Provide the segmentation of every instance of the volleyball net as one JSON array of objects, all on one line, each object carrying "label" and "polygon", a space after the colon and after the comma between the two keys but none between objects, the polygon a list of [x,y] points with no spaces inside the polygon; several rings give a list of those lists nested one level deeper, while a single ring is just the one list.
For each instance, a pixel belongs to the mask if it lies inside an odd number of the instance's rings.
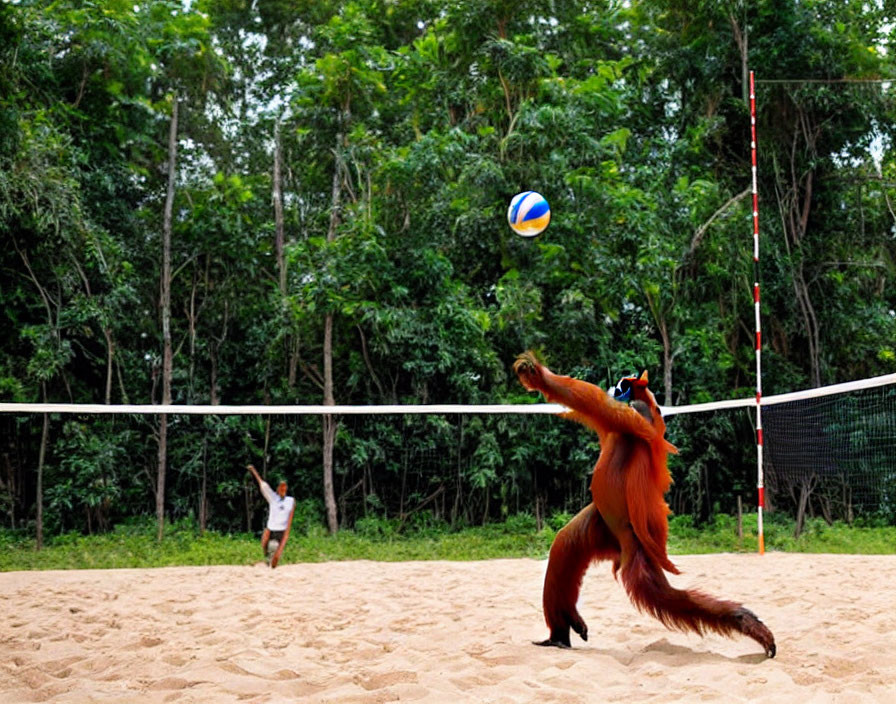
[{"label": "volleyball net", "polygon": [[[338,428],[334,448],[334,486],[341,524],[347,527],[372,516],[397,520],[400,524],[430,521],[471,524],[529,514],[541,525],[554,513],[569,516],[590,500],[590,474],[600,450],[597,437],[576,425],[550,417],[566,409],[554,404],[333,406],[313,405],[133,405],[0,403],[0,419],[10,437],[29,438],[33,448],[44,415],[52,420],[44,486],[49,515],[58,515],[61,529],[78,527],[71,521],[90,516],[91,529],[116,520],[115,506],[125,514],[151,513],[152,478],[155,472],[157,416],[168,414],[169,512],[172,518],[201,515],[212,528],[253,530],[264,512],[254,486],[242,475],[249,461],[273,477],[286,477],[309,522],[321,522],[321,415],[335,416]],[[765,438],[762,464],[768,508],[804,520],[809,515],[850,522],[859,516],[881,516],[892,523],[896,514],[896,373],[849,383],[761,398]],[[674,512],[706,519],[718,513],[733,513],[741,502],[748,511],[758,509],[756,490],[755,399],[750,398],[662,408],[670,440],[680,449],[669,461],[674,481],[668,500]]]}]

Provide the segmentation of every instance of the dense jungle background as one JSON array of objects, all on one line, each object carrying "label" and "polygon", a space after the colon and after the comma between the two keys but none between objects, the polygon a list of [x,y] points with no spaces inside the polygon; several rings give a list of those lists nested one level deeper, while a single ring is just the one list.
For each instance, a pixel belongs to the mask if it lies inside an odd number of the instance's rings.
[{"label": "dense jungle background", "polygon": [[[229,404],[478,404],[534,402],[509,372],[516,353],[536,347],[553,369],[604,385],[647,368],[660,403],[668,406],[753,396],[755,389],[749,70],[757,75],[764,395],[781,393],[896,372],[896,85],[896,9],[881,0],[769,0],[744,1],[316,0],[23,0],[0,3],[0,400],[18,402]],[[302,524],[338,530],[369,518],[471,526],[525,513],[538,520],[583,506],[598,438],[549,416],[138,416],[4,413],[0,417],[0,513],[4,527],[43,534],[104,531],[134,517],[155,517],[161,538],[166,522],[187,518],[221,531],[260,530],[265,508],[245,464],[290,482]],[[669,437],[682,451],[672,460],[674,512],[700,520],[756,505],[756,447],[752,410],[670,417]],[[850,519],[861,506],[814,492],[810,477],[788,485],[770,475],[769,509]],[[518,238],[505,223],[507,203],[522,190],[538,190],[552,203],[553,223],[539,239]],[[893,454],[879,466],[881,493],[864,508],[892,522]],[[798,414],[778,434],[804,444]],[[835,413],[862,418],[862,407]]]}]

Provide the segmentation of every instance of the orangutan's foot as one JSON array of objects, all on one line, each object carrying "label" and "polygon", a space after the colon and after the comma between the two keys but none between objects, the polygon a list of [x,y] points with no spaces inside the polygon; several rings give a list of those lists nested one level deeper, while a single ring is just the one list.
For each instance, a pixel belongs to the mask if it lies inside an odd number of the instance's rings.
[{"label": "orangutan's foot", "polygon": [[774,658],[776,654],[776,646],[773,634],[770,630],[753,612],[748,609],[742,607],[733,614],[737,621],[740,632],[756,641],[764,648],[767,657]]}]

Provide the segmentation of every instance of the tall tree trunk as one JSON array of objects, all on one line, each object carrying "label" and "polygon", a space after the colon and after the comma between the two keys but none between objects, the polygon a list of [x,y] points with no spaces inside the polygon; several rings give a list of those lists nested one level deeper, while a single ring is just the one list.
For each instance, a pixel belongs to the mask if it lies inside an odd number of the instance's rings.
[{"label": "tall tree trunk", "polygon": [[267,464],[270,453],[269,453],[271,434],[271,416],[267,415],[265,418],[265,425],[264,442],[262,464],[262,476],[263,478],[267,476]]},{"label": "tall tree trunk", "polygon": [[14,467],[8,452],[2,452],[3,465],[5,470],[5,486],[8,499],[8,508],[7,513],[9,520],[9,527],[14,530],[16,526],[16,505],[18,501],[17,490],[20,464],[16,462]]},{"label": "tall tree trunk", "polygon": [[[336,533],[338,529],[337,509],[333,481],[333,460],[336,429],[336,418],[332,415],[327,413],[323,417],[323,472],[324,494],[327,516],[328,527],[331,533]],[[335,158],[331,198],[331,214],[327,237],[327,241],[331,242],[335,239],[340,213],[342,189],[342,158],[343,136],[341,131],[336,135]],[[333,377],[333,313],[327,312],[324,323],[323,360],[323,381],[324,405],[335,405]]]},{"label": "tall tree trunk", "polygon": [[297,380],[299,363],[300,339],[296,330],[289,341],[289,355],[287,379],[288,383],[288,388],[294,388]]},{"label": "tall tree trunk", "polygon": [[208,440],[207,431],[203,436],[203,451],[201,484],[199,508],[199,530],[201,535],[205,533],[207,521],[207,470]]},{"label": "tall tree trunk", "polygon": [[742,95],[745,105],[749,106],[749,68],[748,64],[749,52],[748,27],[745,16],[742,28],[737,19],[734,13],[737,8],[731,8],[729,11],[729,21],[732,27],[733,36],[741,58],[742,90]]},{"label": "tall tree trunk", "polygon": [[111,402],[111,391],[113,379],[113,372],[115,345],[111,333],[111,329],[107,326],[103,326],[103,332],[106,343],[107,350],[106,371],[106,378],[104,402],[108,406]]},{"label": "tall tree trunk", "polygon": [[252,528],[251,527],[251,507],[249,495],[249,486],[244,480],[244,504],[246,515],[246,532],[250,532]]},{"label": "tall tree trunk", "polygon": [[225,342],[228,331],[229,315],[229,304],[226,300],[223,307],[221,331],[220,336],[211,335],[212,339],[209,348],[210,373],[209,386],[210,390],[209,395],[211,405],[218,405],[220,400],[217,394],[217,384],[219,364],[219,351]]},{"label": "tall tree trunk", "polygon": [[458,430],[456,462],[456,473],[455,477],[456,481],[455,494],[455,498],[451,513],[451,523],[453,529],[458,519],[461,506],[463,489],[463,471],[462,460],[464,444],[464,416],[460,416],[460,421]]},{"label": "tall tree trunk", "polygon": [[[802,171],[796,156],[801,149],[808,155],[810,160],[815,157],[819,127],[811,123],[811,117],[799,109],[793,128],[789,167],[790,185],[784,193],[776,186],[778,204],[785,236],[784,240],[790,262],[792,282],[796,299],[804,325],[807,341],[811,383],[815,388],[821,385],[821,349],[820,330],[805,273],[803,241],[808,229],[813,197],[814,170],[810,167]],[[775,159],[776,183],[783,183],[778,163]]]},{"label": "tall tree trunk", "polygon": [[672,385],[672,367],[675,355],[672,351],[671,338],[669,331],[668,317],[662,307],[661,301],[656,297],[645,291],[645,296],[650,310],[661,336],[663,348],[663,360],[664,402],[671,405]]},{"label": "tall tree trunk", "polygon": [[[44,412],[40,447],[39,452],[36,483],[36,549],[41,550],[43,546],[43,472],[45,461],[46,450],[48,442],[49,424],[49,414]],[[46,386],[45,382],[41,382],[43,402],[47,402]]]},{"label": "tall tree trunk", "polygon": [[[168,180],[163,223],[163,248],[160,287],[160,300],[163,340],[162,389],[162,405],[171,405],[171,383],[173,355],[171,333],[171,241],[176,168],[176,157],[178,118],[178,97],[176,91],[173,96],[172,113],[170,124],[168,148]],[[158,447],[158,464],[156,488],[157,539],[161,541],[164,530],[164,507],[167,452],[167,413],[161,413],[160,420]]]},{"label": "tall tree trunk", "polygon": [[[285,299],[287,292],[287,266],[285,258],[285,230],[283,208],[282,181],[282,143],[280,133],[280,125],[279,120],[275,123],[272,201],[274,210],[275,230],[275,247],[279,278],[279,286],[281,298]],[[286,341],[288,353],[287,382],[289,389],[293,389],[296,383],[298,370],[299,344],[299,337],[296,330]]]},{"label": "tall tree trunk", "polygon": [[664,318],[660,325],[660,330],[663,347],[663,373],[664,395],[664,403],[668,405],[672,405],[672,368],[674,356],[671,349],[671,342],[668,330],[667,322]]},{"label": "tall tree trunk", "polygon": [[[111,326],[108,322],[104,321],[105,315],[101,315],[100,325],[104,338],[106,346],[106,375],[104,399],[104,404],[108,406],[111,402],[111,392],[113,375],[114,357],[116,348],[112,332]],[[71,254],[70,259],[74,269],[78,274],[83,284],[85,293],[88,299],[94,300],[89,280],[83,268],[75,256]],[[98,303],[102,307],[102,301]]]},{"label": "tall tree trunk", "polygon": [[798,247],[799,253],[799,260],[792,274],[794,289],[806,331],[809,350],[810,375],[812,386],[821,387],[820,331],[810,293],[804,274],[804,267],[801,248]]},{"label": "tall tree trunk", "polygon": [[[54,305],[51,295],[39,282],[32,268],[28,257],[24,250],[20,249],[14,237],[12,243],[26,268],[31,279],[38,291],[44,304],[49,327],[57,344],[61,344],[61,337],[58,322],[58,304]],[[37,549],[41,549],[43,542],[43,468],[48,437],[49,425],[49,416],[44,413],[41,443],[39,453],[37,476],[36,539]],[[47,403],[46,381],[41,381],[42,402]],[[14,511],[15,501],[13,500],[12,526],[16,525]],[[57,313],[55,317],[53,311],[55,306]]]},{"label": "tall tree trunk", "polygon": [[[228,307],[226,302],[224,308],[221,337],[212,336],[212,340],[209,346],[210,369],[209,386],[210,405],[219,405],[219,400],[217,394],[217,352],[226,335],[227,329]],[[199,513],[200,533],[204,534],[207,526],[208,512],[208,435],[209,429],[205,426],[203,434],[203,454]],[[205,284],[208,289],[208,274],[206,269],[206,277]]]},{"label": "tall tree trunk", "polygon": [[[338,529],[338,522],[333,479],[333,463],[336,428],[336,418],[331,414],[327,414],[323,417],[323,474],[324,494],[328,527],[331,533],[336,533]],[[324,342],[324,405],[331,406],[335,405],[332,369],[332,337],[333,317],[332,313],[328,313],[325,319]]]},{"label": "tall tree trunk", "polygon": [[198,275],[195,269],[194,270],[191,285],[189,304],[185,312],[187,320],[188,329],[189,349],[186,397],[188,403],[194,403],[194,382],[196,358],[197,327],[198,317],[196,302],[198,285]]},{"label": "tall tree trunk", "polygon": [[281,178],[281,148],[280,125],[279,120],[275,123],[274,146],[273,181],[273,191],[272,196],[275,220],[275,246],[279,278],[279,284],[281,296],[285,296],[287,287],[287,273],[285,259],[285,240]]}]

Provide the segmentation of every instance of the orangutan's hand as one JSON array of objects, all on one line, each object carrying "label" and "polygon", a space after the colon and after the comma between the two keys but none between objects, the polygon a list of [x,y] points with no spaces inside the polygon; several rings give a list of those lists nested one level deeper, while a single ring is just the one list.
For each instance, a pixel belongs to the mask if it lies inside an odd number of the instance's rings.
[{"label": "orangutan's hand", "polygon": [[519,355],[514,363],[513,368],[523,386],[528,390],[538,390],[537,380],[541,378],[541,365],[538,361],[533,352],[530,350]]}]

